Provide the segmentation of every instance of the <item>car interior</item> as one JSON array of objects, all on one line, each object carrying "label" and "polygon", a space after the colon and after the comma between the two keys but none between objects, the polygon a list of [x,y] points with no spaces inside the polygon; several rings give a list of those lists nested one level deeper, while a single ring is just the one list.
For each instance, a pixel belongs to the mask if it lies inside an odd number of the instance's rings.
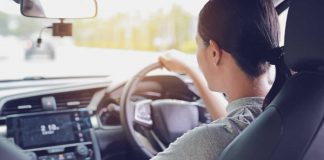
[{"label": "car interior", "polygon": [[[72,77],[45,79],[41,77],[26,78],[22,81],[0,81],[0,159],[9,160],[100,160],[117,160],[150,159],[158,153],[166,149],[169,145],[186,132],[200,125],[213,121],[191,79],[186,75],[166,72],[156,58],[149,64],[125,78],[120,78],[116,75],[88,77]],[[321,20],[324,13],[324,1],[316,0],[273,0],[277,11],[279,15],[288,14],[285,27],[283,48],[285,65],[295,73],[286,80],[273,100],[259,117],[228,145],[221,155],[220,160],[317,160],[324,156],[322,141],[324,137],[323,120],[324,113],[322,97],[324,93],[324,78],[322,73],[324,62],[324,56],[320,54],[324,47],[324,31],[324,24]],[[72,23],[65,19],[91,18],[96,16],[100,8],[95,0],[48,0],[47,4],[40,0],[13,0],[20,8],[21,14],[32,19],[58,19],[60,23],[56,23],[41,30],[52,29],[54,37],[72,36]],[[41,45],[43,39],[39,36],[35,45]],[[85,8],[81,13],[78,7]]]}]

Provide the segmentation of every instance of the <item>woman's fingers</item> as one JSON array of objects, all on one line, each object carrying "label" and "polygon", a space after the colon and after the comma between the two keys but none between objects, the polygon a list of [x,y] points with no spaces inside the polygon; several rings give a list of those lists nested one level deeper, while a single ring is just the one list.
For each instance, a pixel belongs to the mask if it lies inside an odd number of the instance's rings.
[{"label": "woman's fingers", "polygon": [[162,57],[159,57],[159,61],[166,69],[170,70],[169,67],[167,60],[168,59],[164,56],[160,56]]},{"label": "woman's fingers", "polygon": [[186,68],[188,68],[185,63],[178,59],[170,56],[162,56],[158,58],[160,59],[159,60],[162,65],[167,69],[170,71],[182,73],[186,73]]}]

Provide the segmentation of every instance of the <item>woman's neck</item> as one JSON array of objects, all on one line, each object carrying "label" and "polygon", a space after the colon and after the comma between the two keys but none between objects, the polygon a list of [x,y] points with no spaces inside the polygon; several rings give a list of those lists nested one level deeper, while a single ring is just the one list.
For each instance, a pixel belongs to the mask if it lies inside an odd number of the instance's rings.
[{"label": "woman's neck", "polygon": [[226,93],[228,97],[229,102],[231,102],[235,100],[247,97],[265,97],[269,91],[271,87],[269,83],[267,73],[266,73],[254,79],[247,77],[244,73],[244,75],[232,77],[228,82],[227,87],[227,91]]}]

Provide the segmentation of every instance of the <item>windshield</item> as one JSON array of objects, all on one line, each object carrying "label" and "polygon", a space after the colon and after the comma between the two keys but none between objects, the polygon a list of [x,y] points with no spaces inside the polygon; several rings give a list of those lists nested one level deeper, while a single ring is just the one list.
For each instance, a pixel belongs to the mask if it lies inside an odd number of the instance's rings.
[{"label": "windshield", "polygon": [[[43,30],[41,46],[37,46],[36,41],[39,36],[41,29],[59,21],[55,20],[22,17],[18,8],[21,7],[12,0],[0,0],[0,66],[1,80],[16,79],[36,77],[67,77],[117,74],[116,68],[120,68],[118,72],[123,73],[134,68],[144,67],[146,63],[153,63],[161,51],[165,51],[171,49],[176,49],[191,54],[195,52],[196,46],[194,42],[198,12],[206,0],[200,1],[194,1],[189,3],[185,0],[136,0],[135,4],[133,0],[97,0],[98,4],[98,13],[97,17],[93,19],[75,20],[67,20],[73,23],[73,37],[51,37],[51,31],[47,29]],[[125,63],[129,66],[125,69]]]},{"label": "windshield", "polygon": [[12,0],[0,0],[0,71],[1,75],[0,80],[27,79],[33,79],[33,77],[41,77],[45,78],[56,77],[69,77],[126,74],[140,69],[146,65],[157,61],[157,57],[166,51],[171,49],[175,49],[184,52],[182,56],[196,66],[195,57],[196,46],[195,39],[198,15],[200,10],[207,0],[196,1],[178,0],[135,0],[112,0],[97,0],[98,4],[98,15],[95,19],[71,20],[65,21],[73,23],[73,36],[60,38],[51,36],[51,30],[45,28],[42,33],[42,42],[39,46],[36,42],[43,28],[60,21],[53,19],[44,19],[23,17],[20,13],[19,8],[20,6]]}]

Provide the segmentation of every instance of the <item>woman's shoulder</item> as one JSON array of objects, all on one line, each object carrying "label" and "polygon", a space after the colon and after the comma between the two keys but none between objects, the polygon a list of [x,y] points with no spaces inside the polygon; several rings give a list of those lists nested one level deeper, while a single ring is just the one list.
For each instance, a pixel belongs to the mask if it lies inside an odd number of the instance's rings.
[{"label": "woman's shoulder", "polygon": [[264,98],[262,97],[248,97],[246,98],[237,100],[237,101],[230,103],[227,109],[228,111],[228,115],[221,121],[226,121],[226,122],[231,124],[238,132],[240,132],[244,129],[256,119],[263,111],[262,107]]},{"label": "woman's shoulder", "polygon": [[214,121],[212,123],[208,124],[205,125],[205,129],[210,131],[214,133],[217,132],[223,132],[235,135],[239,134],[239,133],[257,118],[262,112],[262,106],[264,98],[260,97],[247,97],[249,98],[245,98],[234,101],[229,104],[227,108],[228,112],[227,116]]},{"label": "woman's shoulder", "polygon": [[231,116],[233,113],[234,111],[234,114],[239,111],[248,108],[246,109],[258,110],[262,110],[263,100],[264,102],[264,97],[244,97],[246,98],[241,98],[233,101],[229,103],[226,109],[228,113],[228,116]]}]

